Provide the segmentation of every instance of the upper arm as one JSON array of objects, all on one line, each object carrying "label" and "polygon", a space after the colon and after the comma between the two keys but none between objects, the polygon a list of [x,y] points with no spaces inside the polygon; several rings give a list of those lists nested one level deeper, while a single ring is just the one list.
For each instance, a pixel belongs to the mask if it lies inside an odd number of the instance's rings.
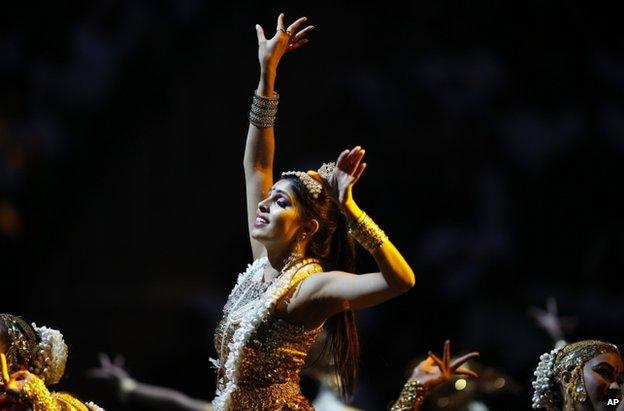
[{"label": "upper arm", "polygon": [[273,183],[272,172],[259,170],[245,170],[246,196],[248,231],[253,257],[254,260],[260,257],[266,253],[264,246],[258,241],[251,237],[251,232],[254,227],[254,223],[257,211],[258,204],[267,194]]},{"label": "upper arm", "polygon": [[339,271],[335,271],[312,275],[304,280],[301,285],[299,294],[302,299],[314,302],[320,302],[334,313],[349,309],[355,310],[374,306],[406,292],[409,288],[402,288],[392,287],[386,280],[381,272],[376,272],[358,275]]}]

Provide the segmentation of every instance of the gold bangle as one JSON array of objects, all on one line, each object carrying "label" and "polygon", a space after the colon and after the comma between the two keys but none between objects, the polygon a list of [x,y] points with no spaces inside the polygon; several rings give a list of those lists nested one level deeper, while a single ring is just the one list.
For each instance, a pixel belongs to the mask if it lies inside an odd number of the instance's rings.
[{"label": "gold bangle", "polygon": [[358,218],[348,221],[349,234],[353,236],[368,252],[372,253],[381,247],[388,239],[387,235],[380,228],[363,210],[361,214]]},{"label": "gold bangle", "polygon": [[391,411],[414,411],[419,410],[428,394],[429,390],[426,386],[416,379],[409,379],[404,386],[398,399],[392,406]]}]

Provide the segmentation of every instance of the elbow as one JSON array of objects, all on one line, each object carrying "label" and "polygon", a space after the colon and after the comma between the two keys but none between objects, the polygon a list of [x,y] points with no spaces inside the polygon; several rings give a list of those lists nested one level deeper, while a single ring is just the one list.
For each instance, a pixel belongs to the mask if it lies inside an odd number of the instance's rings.
[{"label": "elbow", "polygon": [[409,269],[404,278],[403,285],[403,292],[407,292],[415,286],[415,276],[412,270],[410,269]]}]

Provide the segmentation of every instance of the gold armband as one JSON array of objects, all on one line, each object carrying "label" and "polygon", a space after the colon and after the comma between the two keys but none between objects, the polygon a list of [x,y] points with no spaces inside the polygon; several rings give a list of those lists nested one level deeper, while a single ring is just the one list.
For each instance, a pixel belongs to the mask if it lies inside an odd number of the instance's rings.
[{"label": "gold armband", "polygon": [[368,252],[372,253],[383,245],[384,242],[388,240],[388,238],[384,232],[365,212],[363,212],[357,219],[349,220],[348,224],[349,230],[349,234],[353,236]]},{"label": "gold armband", "polygon": [[419,410],[429,392],[429,389],[419,381],[415,379],[409,379],[404,386],[398,399],[392,406],[391,411],[415,411]]}]

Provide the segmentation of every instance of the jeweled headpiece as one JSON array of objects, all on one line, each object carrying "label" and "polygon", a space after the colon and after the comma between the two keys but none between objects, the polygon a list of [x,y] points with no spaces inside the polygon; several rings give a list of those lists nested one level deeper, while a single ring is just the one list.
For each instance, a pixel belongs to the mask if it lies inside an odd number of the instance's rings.
[{"label": "jeweled headpiece", "polygon": [[562,348],[556,348],[551,351],[540,356],[540,361],[534,373],[535,378],[532,384],[534,389],[532,404],[534,409],[545,409],[549,411],[555,411],[559,409],[555,401],[556,384],[562,382],[562,375],[564,371],[569,371],[571,376],[568,384],[570,395],[577,401],[584,401],[586,395],[582,371],[584,363],[598,355],[606,353],[620,353],[616,345],[596,340],[586,340],[566,345]]},{"label": "jeweled headpiece", "polygon": [[0,320],[4,323],[9,340],[6,355],[8,364],[11,372],[15,372],[22,369],[26,369],[41,378],[47,384],[54,384],[58,382],[64,373],[68,351],[62,335],[59,331],[46,327],[38,327],[33,322],[31,327],[19,317],[9,314],[0,314]]},{"label": "jeweled headpiece", "polygon": [[[315,199],[317,199],[323,188],[322,184],[318,181],[305,172],[299,171],[286,171],[281,174],[282,177],[291,176],[295,176],[299,178],[306,188],[311,196]],[[326,180],[330,178],[336,168],[335,163],[332,162],[328,163],[324,163],[317,171],[322,178]]]}]

